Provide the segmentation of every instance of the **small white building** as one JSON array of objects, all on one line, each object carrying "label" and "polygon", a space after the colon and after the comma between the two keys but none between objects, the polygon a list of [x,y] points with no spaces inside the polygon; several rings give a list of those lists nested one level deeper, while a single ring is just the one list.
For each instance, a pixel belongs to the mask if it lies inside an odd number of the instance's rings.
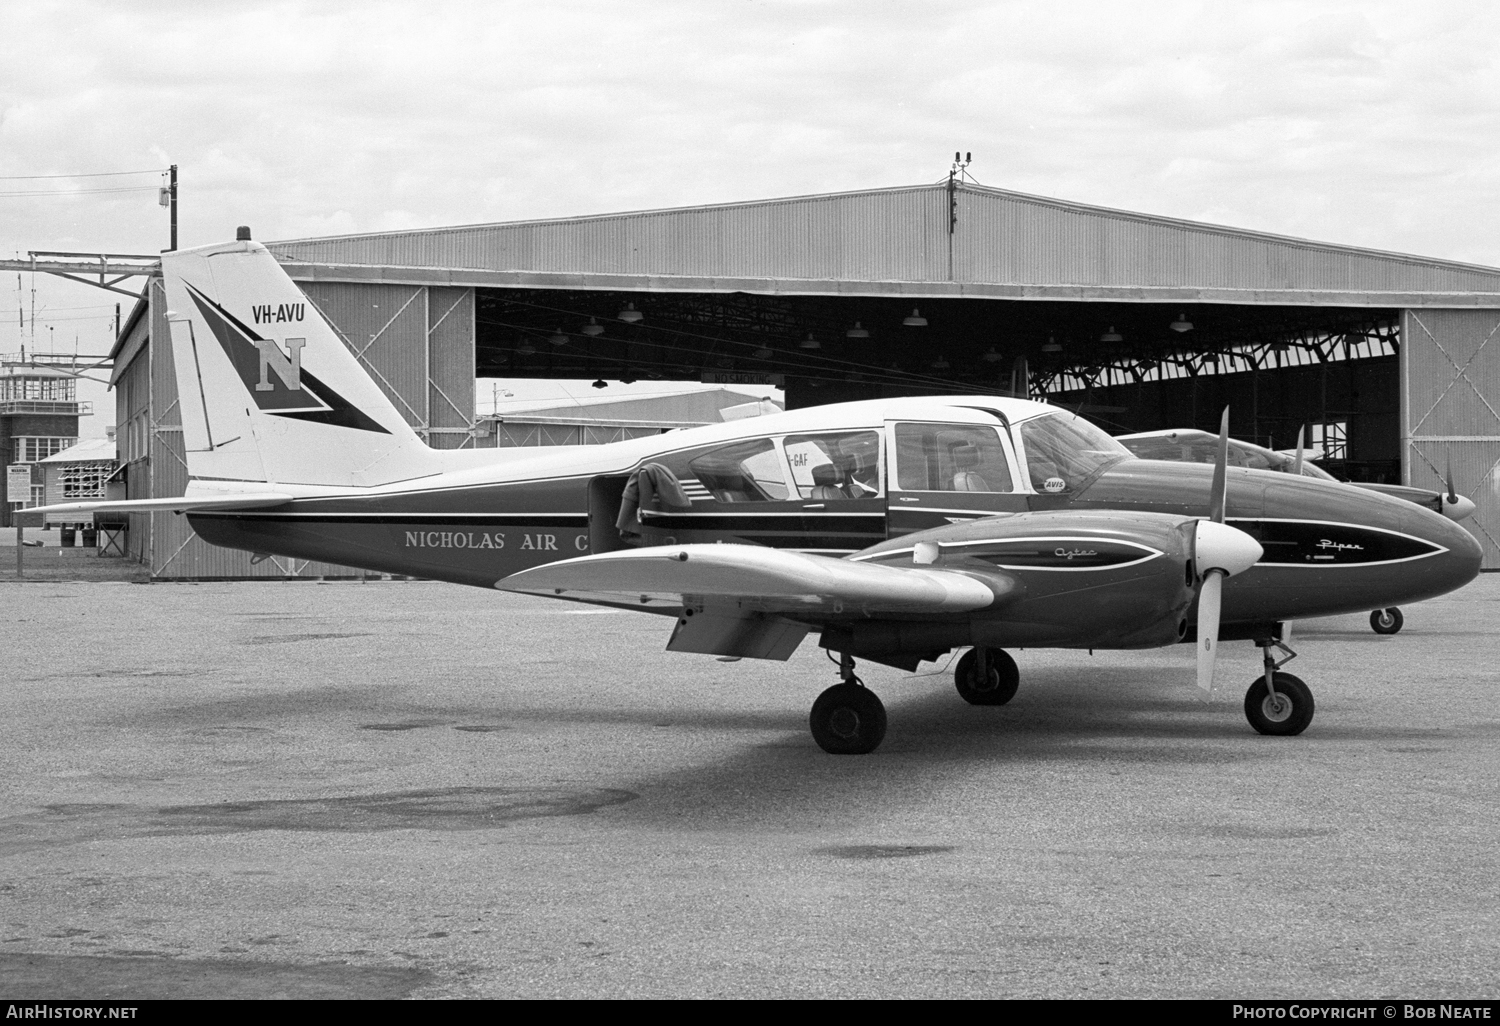
[{"label": "small white building", "polygon": [[[42,472],[43,504],[49,505],[108,498],[108,483],[119,467],[115,439],[86,439],[38,462]],[[58,524],[65,528],[76,527],[92,530],[94,518],[90,515],[48,513],[45,517],[44,526]]]}]

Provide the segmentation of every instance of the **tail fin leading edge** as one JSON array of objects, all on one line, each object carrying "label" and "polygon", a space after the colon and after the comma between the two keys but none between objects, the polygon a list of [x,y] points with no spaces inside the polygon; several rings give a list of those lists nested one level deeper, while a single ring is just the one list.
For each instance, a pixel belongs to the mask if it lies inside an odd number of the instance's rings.
[{"label": "tail fin leading edge", "polygon": [[418,437],[335,332],[262,244],[243,241],[162,255],[170,331],[189,472],[196,479],[353,487],[367,487],[439,473],[439,457]]}]

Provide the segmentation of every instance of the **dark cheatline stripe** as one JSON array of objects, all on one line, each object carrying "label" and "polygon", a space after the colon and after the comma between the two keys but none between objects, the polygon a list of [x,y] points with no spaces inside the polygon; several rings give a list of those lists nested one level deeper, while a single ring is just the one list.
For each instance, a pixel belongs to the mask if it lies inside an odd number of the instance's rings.
[{"label": "dark cheatline stripe", "polygon": [[588,526],[588,514],[529,514],[525,513],[503,514],[404,514],[394,513],[372,514],[330,513],[324,514],[243,512],[214,511],[210,512],[190,512],[188,516],[224,520],[331,524],[419,526],[428,529],[446,525],[491,526],[573,527],[584,528]]},{"label": "dark cheatline stripe", "polygon": [[749,531],[794,532],[817,532],[884,536],[884,515],[879,513],[844,515],[832,515],[815,513],[790,515],[718,514],[684,516],[648,512],[642,522],[653,528],[678,530],[719,531],[740,534]]},{"label": "dark cheatline stripe", "polygon": [[841,552],[856,551],[884,540],[883,536],[869,535],[865,536],[849,535],[832,536],[792,533],[780,534],[747,533],[736,536],[742,541],[774,548],[825,550]]}]

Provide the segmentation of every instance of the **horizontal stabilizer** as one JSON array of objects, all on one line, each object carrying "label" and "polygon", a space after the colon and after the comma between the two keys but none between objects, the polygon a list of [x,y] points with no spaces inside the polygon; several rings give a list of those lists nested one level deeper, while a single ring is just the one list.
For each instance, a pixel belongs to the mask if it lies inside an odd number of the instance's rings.
[{"label": "horizontal stabilizer", "polygon": [[496,583],[498,589],[588,600],[601,596],[651,597],[686,596],[750,600],[760,609],[817,612],[962,612],[991,606],[1009,579],[995,581],[998,589],[973,576],[951,571],[887,566],[740,544],[689,544],[624,550],[560,561],[520,572]]},{"label": "horizontal stabilizer", "polygon": [[91,514],[97,512],[137,513],[154,512],[189,512],[201,510],[225,510],[277,506],[292,500],[294,495],[276,492],[227,493],[216,496],[185,496],[134,500],[84,501],[29,508],[19,512],[26,514]]}]

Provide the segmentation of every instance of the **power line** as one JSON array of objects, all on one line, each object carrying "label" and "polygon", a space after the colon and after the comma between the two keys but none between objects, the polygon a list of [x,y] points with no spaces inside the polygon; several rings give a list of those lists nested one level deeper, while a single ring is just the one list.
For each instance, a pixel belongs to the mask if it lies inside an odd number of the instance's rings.
[{"label": "power line", "polygon": [[146,174],[157,174],[166,173],[166,168],[144,170],[72,174],[32,175],[0,176],[0,180],[31,180],[123,176]]},{"label": "power line", "polygon": [[154,186],[144,187],[123,187],[96,189],[35,190],[27,190],[0,192],[0,196],[9,197],[33,196],[72,195],[107,193],[141,192],[141,191],[156,192],[159,187]]}]

